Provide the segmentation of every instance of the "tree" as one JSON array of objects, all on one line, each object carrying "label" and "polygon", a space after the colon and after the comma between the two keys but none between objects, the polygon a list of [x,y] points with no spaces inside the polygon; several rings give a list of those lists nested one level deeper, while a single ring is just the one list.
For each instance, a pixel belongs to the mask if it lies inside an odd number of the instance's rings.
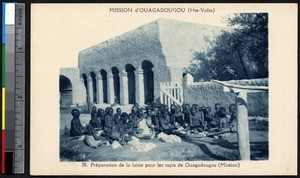
[{"label": "tree", "polygon": [[225,18],[229,29],[221,31],[223,32],[213,40],[207,42],[208,48],[206,51],[196,52],[190,66],[187,70],[193,74],[195,78],[206,80],[214,79],[221,80],[260,78],[268,77],[268,13],[243,13],[241,14],[235,14],[231,17]]}]

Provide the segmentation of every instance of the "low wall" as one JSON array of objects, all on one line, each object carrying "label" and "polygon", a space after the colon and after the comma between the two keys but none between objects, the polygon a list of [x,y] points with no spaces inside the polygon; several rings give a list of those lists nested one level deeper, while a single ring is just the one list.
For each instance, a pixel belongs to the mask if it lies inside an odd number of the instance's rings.
[{"label": "low wall", "polygon": [[[228,107],[231,103],[235,103],[235,97],[233,93],[229,93],[223,92],[223,88],[221,85],[211,82],[194,82],[189,85],[184,87],[184,103],[194,104],[198,104],[201,106],[210,106],[214,111],[214,104],[219,103],[226,108],[228,112]],[[249,116],[257,116],[268,117],[268,93],[263,92],[261,93],[248,93],[248,110]],[[239,80],[226,81],[229,83],[241,85],[256,86],[268,86],[268,79],[267,78],[263,79]]]}]

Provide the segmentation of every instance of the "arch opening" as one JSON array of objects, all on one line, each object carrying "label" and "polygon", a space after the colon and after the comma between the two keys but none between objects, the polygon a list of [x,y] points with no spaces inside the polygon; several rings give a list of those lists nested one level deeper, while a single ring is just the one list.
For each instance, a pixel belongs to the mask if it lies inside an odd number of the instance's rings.
[{"label": "arch opening", "polygon": [[[108,103],[107,90],[107,72],[103,69],[101,69],[100,72],[100,74],[102,78],[102,83],[103,81],[102,85],[103,91],[102,90],[103,94],[103,101],[104,103]],[[101,92],[100,90],[99,92]]]},{"label": "arch opening", "polygon": [[116,67],[112,67],[111,71],[112,69],[113,78],[114,94],[114,100],[116,103],[120,103],[120,82],[119,71]]},{"label": "arch opening", "polygon": [[73,104],[73,89],[72,84],[69,78],[63,75],[60,75],[59,82],[60,99],[60,105],[63,106],[69,106]]},{"label": "arch opening", "polygon": [[144,79],[144,88],[145,100],[145,104],[146,104],[150,103],[154,101],[154,74],[152,68],[154,67],[152,63],[150,61],[146,60],[142,62],[142,66]]},{"label": "arch opening", "polygon": [[134,66],[130,64],[127,64],[125,67],[125,71],[127,72],[128,82],[128,100],[129,104],[135,104],[136,102],[136,92],[135,75],[135,70],[136,70]]}]

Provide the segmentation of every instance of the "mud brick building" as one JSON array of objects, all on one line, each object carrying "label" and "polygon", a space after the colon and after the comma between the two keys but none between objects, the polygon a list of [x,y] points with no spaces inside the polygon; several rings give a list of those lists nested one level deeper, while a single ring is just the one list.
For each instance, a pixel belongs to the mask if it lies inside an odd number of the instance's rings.
[{"label": "mud brick building", "polygon": [[[113,38],[79,52],[78,59],[78,69],[61,68],[60,84],[61,102],[71,104],[77,104],[89,102],[96,103],[110,103],[118,102],[123,105],[136,103],[143,105],[153,101],[159,101],[160,97],[160,82],[172,82],[181,85],[182,79],[182,69],[188,66],[192,58],[195,51],[199,51],[205,49],[207,40],[219,34],[222,28],[213,26],[197,24],[166,19],[158,19],[119,36]],[[63,93],[68,92],[68,94]],[[68,96],[68,98],[63,97]]]}]

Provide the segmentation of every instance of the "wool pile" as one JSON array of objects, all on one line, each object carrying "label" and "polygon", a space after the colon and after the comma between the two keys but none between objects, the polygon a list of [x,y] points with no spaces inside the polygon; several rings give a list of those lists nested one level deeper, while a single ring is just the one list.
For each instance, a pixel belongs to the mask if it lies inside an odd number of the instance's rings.
[{"label": "wool pile", "polygon": [[147,152],[156,147],[156,145],[152,143],[140,142],[140,140],[136,137],[132,137],[132,140],[129,142],[127,143],[130,145],[130,149],[134,151],[141,152]]},{"label": "wool pile", "polygon": [[114,149],[121,147],[121,144],[119,142],[115,141],[111,144],[111,147]]},{"label": "wool pile", "polygon": [[157,136],[160,141],[168,143],[179,143],[181,142],[181,138],[175,135],[168,135],[162,132],[159,134],[157,135],[159,136]]}]

